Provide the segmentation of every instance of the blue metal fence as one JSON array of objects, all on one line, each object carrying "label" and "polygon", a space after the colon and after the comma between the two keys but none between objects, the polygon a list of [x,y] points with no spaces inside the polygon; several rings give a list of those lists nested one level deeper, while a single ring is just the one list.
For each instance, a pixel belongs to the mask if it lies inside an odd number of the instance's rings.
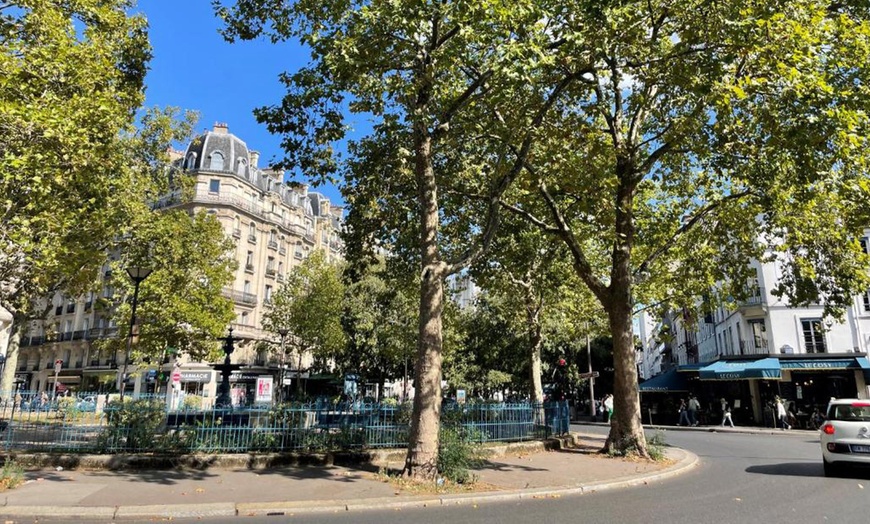
[{"label": "blue metal fence", "polygon": [[[258,406],[228,410],[171,409],[163,396],[127,396],[123,404],[114,396],[84,394],[51,400],[29,392],[19,392],[15,397],[0,399],[0,442],[7,451],[94,453],[166,452],[175,453],[197,452],[218,453],[349,450],[403,447],[407,445],[412,405],[347,403],[293,403],[276,406]],[[443,406],[442,424],[463,429],[467,438],[479,442],[500,442],[532,440],[567,431],[568,418],[567,402],[546,404],[518,403],[486,403]]]}]

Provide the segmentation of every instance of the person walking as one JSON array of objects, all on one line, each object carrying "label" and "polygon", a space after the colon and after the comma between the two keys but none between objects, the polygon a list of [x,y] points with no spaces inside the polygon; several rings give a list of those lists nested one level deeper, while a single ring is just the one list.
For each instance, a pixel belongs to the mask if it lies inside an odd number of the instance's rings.
[{"label": "person walking", "polygon": [[781,398],[778,395],[775,399],[775,406],[777,417],[781,424],[781,430],[790,430],[791,426],[788,421],[788,417],[787,412]]},{"label": "person walking", "polygon": [[722,419],[721,426],[724,427],[727,421],[731,428],[735,427],[733,422],[730,408],[726,401],[722,405],[723,418]]},{"label": "person walking", "polygon": [[604,401],[605,412],[607,417],[606,422],[611,422],[613,413],[613,398],[612,394],[607,394]]},{"label": "person walking", "polygon": [[679,409],[679,419],[678,426],[684,426],[682,425],[690,426],[691,424],[688,413],[688,408],[685,399],[681,399]]},{"label": "person walking", "polygon": [[698,426],[699,424],[697,413],[700,407],[700,404],[695,395],[691,395],[689,399],[687,408],[689,421],[691,426]]}]

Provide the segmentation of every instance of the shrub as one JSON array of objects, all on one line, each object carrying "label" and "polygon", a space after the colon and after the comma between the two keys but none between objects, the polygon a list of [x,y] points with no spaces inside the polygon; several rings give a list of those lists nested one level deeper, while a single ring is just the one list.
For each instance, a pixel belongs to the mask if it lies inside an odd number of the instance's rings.
[{"label": "shrub", "polygon": [[24,479],[24,472],[22,467],[13,459],[7,459],[0,471],[0,491],[4,491],[8,489],[13,489],[22,483]]},{"label": "shrub", "polygon": [[458,484],[473,483],[476,479],[469,470],[480,466],[483,462],[482,454],[480,445],[476,443],[475,431],[457,426],[446,425],[441,427],[439,435],[439,450],[437,467],[440,475],[445,478]]},{"label": "shrub", "polygon": [[162,401],[145,399],[120,402],[110,402],[105,410],[106,426],[98,438],[98,447],[103,450],[110,451],[124,451],[131,452],[153,450],[158,444],[157,435],[166,418],[164,405]]}]

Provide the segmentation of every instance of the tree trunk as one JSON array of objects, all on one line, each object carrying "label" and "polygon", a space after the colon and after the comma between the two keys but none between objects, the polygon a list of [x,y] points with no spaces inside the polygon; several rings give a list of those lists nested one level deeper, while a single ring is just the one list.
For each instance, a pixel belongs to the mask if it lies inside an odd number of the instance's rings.
[{"label": "tree trunk", "polygon": [[640,456],[649,457],[642,425],[635,358],[635,352],[630,307],[624,308],[620,307],[608,312],[611,332],[613,337],[614,385],[613,397],[614,403],[614,412],[610,432],[604,446],[605,451],[614,451],[624,452],[632,449]]},{"label": "tree trunk", "polygon": [[24,319],[14,315],[13,316],[6,355],[6,359],[3,368],[2,377],[0,377],[0,398],[10,398],[14,396],[15,380],[15,372],[18,367],[18,363],[20,351],[20,341],[24,325]]},{"label": "tree trunk", "polygon": [[617,190],[616,211],[616,240],[613,248],[610,292],[605,308],[607,312],[613,341],[614,372],[614,414],[609,435],[605,443],[605,450],[614,450],[622,453],[632,450],[642,457],[649,458],[642,426],[632,321],[633,300],[631,255],[634,237],[633,204],[635,185],[632,181],[633,169],[629,158],[619,158],[617,164],[617,173],[620,184]]},{"label": "tree trunk", "polygon": [[531,395],[532,402],[537,403],[543,403],[544,400],[543,395],[542,378],[541,349],[543,341],[542,332],[542,328],[540,322],[540,309],[534,299],[531,292],[527,290],[526,295],[526,305],[527,323],[529,338],[529,347]]},{"label": "tree trunk", "polygon": [[417,121],[414,125],[415,169],[419,190],[420,245],[422,265],[420,288],[420,312],[416,367],[416,394],[414,399],[408,451],[403,472],[406,476],[419,480],[431,480],[437,476],[441,399],[442,334],[442,314],[444,302],[443,287],[445,264],[440,261],[437,248],[437,233],[439,221],[437,191],[431,154],[432,139],[424,123]]}]

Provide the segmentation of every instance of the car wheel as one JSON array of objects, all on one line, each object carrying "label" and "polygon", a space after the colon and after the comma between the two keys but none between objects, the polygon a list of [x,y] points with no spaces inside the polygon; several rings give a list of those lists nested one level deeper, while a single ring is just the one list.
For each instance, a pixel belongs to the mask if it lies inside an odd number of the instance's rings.
[{"label": "car wheel", "polygon": [[840,475],[841,469],[840,467],[823,459],[823,463],[824,473],[826,477],[835,477]]}]

